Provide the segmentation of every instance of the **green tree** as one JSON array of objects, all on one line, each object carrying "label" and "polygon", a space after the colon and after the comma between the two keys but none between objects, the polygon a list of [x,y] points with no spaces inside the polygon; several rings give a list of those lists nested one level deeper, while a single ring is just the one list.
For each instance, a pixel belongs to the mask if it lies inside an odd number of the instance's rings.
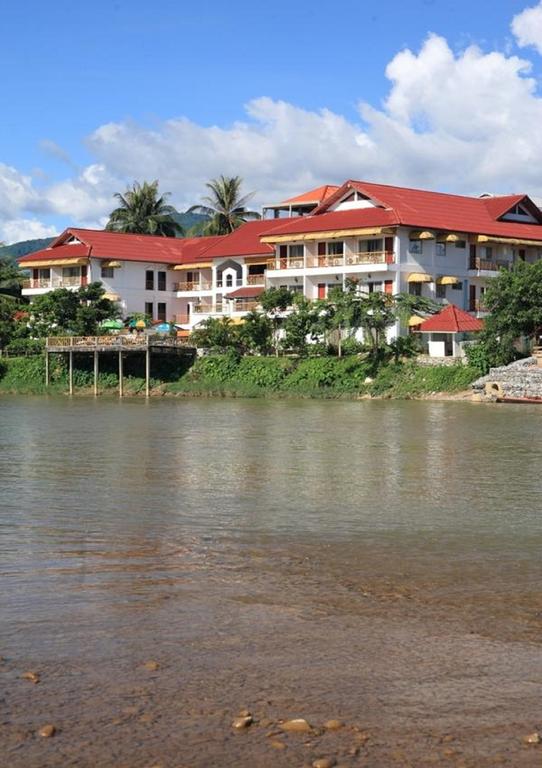
[{"label": "green tree", "polygon": [[188,213],[195,212],[203,214],[210,217],[208,223],[204,226],[203,233],[207,235],[228,235],[248,220],[260,219],[260,215],[253,211],[248,210],[246,206],[252,195],[241,195],[242,178],[238,176],[228,177],[221,175],[218,179],[214,179],[206,184],[211,193],[203,198],[205,204],[195,205],[188,209]]},{"label": "green tree", "polygon": [[263,355],[267,354],[272,346],[272,324],[269,318],[264,314],[256,310],[252,310],[244,316],[244,323],[240,326],[239,337],[245,349],[253,353],[257,353]]},{"label": "green tree", "polygon": [[288,308],[292,306],[294,302],[294,294],[287,289],[282,287],[278,288],[273,287],[266,290],[259,296],[258,300],[266,315],[271,320],[273,331],[273,347],[278,357],[279,343],[278,336],[282,317]]},{"label": "green tree", "polygon": [[485,305],[490,314],[485,320],[486,333],[496,339],[518,339],[525,336],[536,344],[542,333],[542,260],[532,264],[520,262],[511,270],[503,270],[489,282],[484,298]]},{"label": "green tree", "polygon": [[105,290],[100,282],[94,282],[75,291],[62,288],[44,294],[35,298],[29,309],[30,313],[29,322],[30,331],[33,336],[42,337],[54,334],[97,335],[99,324],[104,320],[118,317],[120,313],[118,305],[104,297]]},{"label": "green tree", "polygon": [[22,286],[25,276],[24,272],[17,266],[6,259],[0,259],[0,297],[5,297],[20,298]]},{"label": "green tree", "polygon": [[151,183],[144,181],[142,185],[137,182],[123,194],[117,192],[115,196],[120,202],[120,206],[111,212],[106,228],[110,231],[171,237],[183,236],[184,232],[182,227],[177,223],[173,217],[177,212],[174,207],[166,203],[168,193],[160,195],[158,190],[159,182],[155,181]]},{"label": "green tree", "polygon": [[225,317],[221,318],[214,318],[210,317],[198,325],[198,326],[192,333],[190,339],[197,347],[219,350],[235,349],[239,347],[239,334],[238,327],[233,324],[230,318]]},{"label": "green tree", "polygon": [[284,338],[282,341],[282,345],[285,349],[293,351],[302,356],[306,355],[307,349],[308,339],[314,341],[317,336],[320,327],[319,322],[320,318],[319,309],[314,303],[301,296],[294,298],[292,310],[285,318],[283,322]]}]

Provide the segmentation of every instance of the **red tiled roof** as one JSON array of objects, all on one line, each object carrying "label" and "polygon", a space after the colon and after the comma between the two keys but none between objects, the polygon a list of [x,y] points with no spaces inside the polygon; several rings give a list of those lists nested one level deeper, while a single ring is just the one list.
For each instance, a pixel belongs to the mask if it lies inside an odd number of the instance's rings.
[{"label": "red tiled roof", "polygon": [[482,331],[483,327],[483,321],[474,317],[454,304],[450,304],[438,313],[432,316],[419,325],[417,330],[423,332],[436,332],[447,333],[470,332]]},{"label": "red tiled roof", "polygon": [[281,220],[281,226],[275,226],[273,229],[269,228],[261,234],[266,236],[292,234],[360,228],[365,227],[396,226],[399,222],[394,211],[378,208],[365,208],[363,209],[355,209],[326,213],[318,216],[314,215],[285,220]]},{"label": "red tiled roof", "polygon": [[[18,260],[23,268],[26,261],[58,259],[88,256],[99,259],[115,259],[129,261],[155,262],[165,264],[180,264],[196,262],[207,259],[204,255],[209,248],[221,240],[224,236],[187,238],[172,238],[110,232],[106,231],[76,228],[68,228],[47,248],[25,256]],[[71,235],[82,242],[74,244],[64,244]]]},{"label": "red tiled roof", "polygon": [[226,295],[226,298],[231,299],[252,298],[256,298],[266,290],[262,287],[256,287],[248,286],[246,287],[241,287]]},{"label": "red tiled roof", "polygon": [[263,233],[272,232],[276,229],[282,227],[287,221],[292,222],[300,221],[299,217],[288,219],[273,219],[248,222],[242,225],[232,233],[210,247],[205,255],[206,259],[256,255],[267,255],[274,252],[274,248],[268,244],[262,243],[260,239]]},{"label": "red tiled roof", "polygon": [[278,205],[303,204],[308,204],[312,203],[315,205],[319,205],[336,192],[340,188],[336,185],[324,185],[288,199]]},{"label": "red tiled roof", "polygon": [[[375,202],[380,208],[352,209],[360,215],[361,226],[371,224],[367,219],[367,211],[373,211],[376,217],[379,210],[392,210],[395,214],[397,224],[439,230],[489,235],[520,239],[542,240],[542,224],[533,224],[498,221],[496,215],[501,216],[520,200],[525,201],[531,211],[535,211],[537,206],[525,195],[504,196],[493,198],[479,198],[393,186],[361,181],[348,180],[339,190],[320,205],[311,216],[304,219],[308,227],[306,231],[319,231],[312,226],[315,219],[327,214],[326,211],[350,189],[355,189]],[[353,222],[352,227],[360,226]],[[332,228],[327,226],[320,229]]]}]

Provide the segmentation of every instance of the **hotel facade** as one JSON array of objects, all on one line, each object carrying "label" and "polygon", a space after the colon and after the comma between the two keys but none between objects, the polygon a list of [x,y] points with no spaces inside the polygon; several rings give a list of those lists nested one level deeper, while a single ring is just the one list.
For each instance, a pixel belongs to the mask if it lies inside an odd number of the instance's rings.
[{"label": "hotel facade", "polygon": [[[349,180],[339,187],[328,185],[264,208],[264,219],[245,224],[228,236],[177,239],[68,228],[47,248],[19,259],[19,264],[30,273],[22,294],[32,298],[60,287],[74,289],[94,281],[102,281],[108,297],[118,302],[124,316],[140,311],[159,321],[173,321],[187,334],[208,317],[230,317],[238,323],[246,312],[258,307],[258,297],[266,288],[283,286],[312,300],[325,298],[332,287],[344,285],[347,280],[355,280],[361,292],[410,293],[457,306],[476,316],[484,315],[484,295],[488,279],[519,261],[534,262],[542,257],[542,213],[527,195],[469,197]],[[408,332],[408,328],[391,328],[390,336]]]}]

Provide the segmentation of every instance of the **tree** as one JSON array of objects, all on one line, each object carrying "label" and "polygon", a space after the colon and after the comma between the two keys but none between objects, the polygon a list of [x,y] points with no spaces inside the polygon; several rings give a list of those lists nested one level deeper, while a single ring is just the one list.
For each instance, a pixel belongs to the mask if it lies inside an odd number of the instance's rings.
[{"label": "tree", "polygon": [[20,298],[24,275],[23,271],[16,265],[5,259],[0,259],[0,297],[5,297]]},{"label": "tree", "polygon": [[151,183],[144,181],[142,185],[135,181],[133,186],[123,194],[116,192],[115,196],[120,202],[120,206],[111,212],[106,228],[110,231],[171,237],[183,236],[184,232],[182,227],[177,223],[173,217],[177,212],[174,207],[165,202],[170,193],[159,195],[158,188],[158,180]]},{"label": "tree", "polygon": [[232,323],[231,319],[226,317],[220,318],[214,318],[210,317],[201,323],[191,334],[191,340],[197,347],[204,348],[224,350],[239,347],[239,333],[237,327]]},{"label": "tree", "polygon": [[120,313],[118,305],[104,297],[105,290],[100,282],[95,282],[80,288],[76,291],[71,291],[65,288],[61,288],[36,297],[30,307],[29,327],[33,336],[43,337],[52,334],[65,333],[77,335],[97,335],[99,324],[104,320],[118,317]]},{"label": "tree", "polygon": [[203,234],[208,235],[228,235],[248,220],[259,219],[260,215],[256,212],[247,210],[246,206],[252,194],[241,196],[242,179],[238,176],[228,177],[221,175],[218,179],[214,179],[206,184],[211,194],[203,198],[205,204],[195,205],[188,209],[188,213],[194,212],[201,213],[210,217],[209,221],[204,227]]},{"label": "tree", "polygon": [[362,325],[361,307],[362,295],[359,291],[359,287],[357,281],[347,279],[345,287],[339,286],[332,288],[329,292],[323,315],[327,328],[337,331],[337,337],[338,357],[342,356],[343,329],[347,331],[347,338],[351,337]]},{"label": "tree", "polygon": [[284,337],[282,345],[285,349],[293,351],[300,355],[305,355],[307,350],[307,336],[314,340],[318,331],[319,310],[313,303],[301,296],[294,298],[294,302],[292,310],[286,317],[283,323]]},{"label": "tree", "polygon": [[240,326],[239,337],[241,342],[247,351],[264,355],[268,353],[272,345],[272,325],[270,319],[264,314],[256,310],[252,310],[244,316],[244,323]]},{"label": "tree", "polygon": [[281,319],[281,317],[287,309],[293,305],[294,299],[294,294],[284,287],[276,288],[272,287],[261,293],[258,299],[260,304],[267,316],[271,321],[273,329],[273,346],[276,354],[278,357],[278,335]]}]

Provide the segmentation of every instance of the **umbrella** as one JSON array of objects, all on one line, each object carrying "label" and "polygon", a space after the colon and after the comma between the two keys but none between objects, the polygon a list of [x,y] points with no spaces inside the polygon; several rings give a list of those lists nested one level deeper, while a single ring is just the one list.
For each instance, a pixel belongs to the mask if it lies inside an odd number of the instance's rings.
[{"label": "umbrella", "polygon": [[135,319],[133,318],[129,323],[129,327],[131,328],[142,329],[147,327],[147,322],[143,319]]},{"label": "umbrella", "polygon": [[155,326],[153,330],[160,333],[167,333],[171,331],[172,327],[168,322],[163,322]]},{"label": "umbrella", "polygon": [[121,330],[124,326],[123,321],[116,319],[109,319],[100,323],[100,328],[107,330]]}]

